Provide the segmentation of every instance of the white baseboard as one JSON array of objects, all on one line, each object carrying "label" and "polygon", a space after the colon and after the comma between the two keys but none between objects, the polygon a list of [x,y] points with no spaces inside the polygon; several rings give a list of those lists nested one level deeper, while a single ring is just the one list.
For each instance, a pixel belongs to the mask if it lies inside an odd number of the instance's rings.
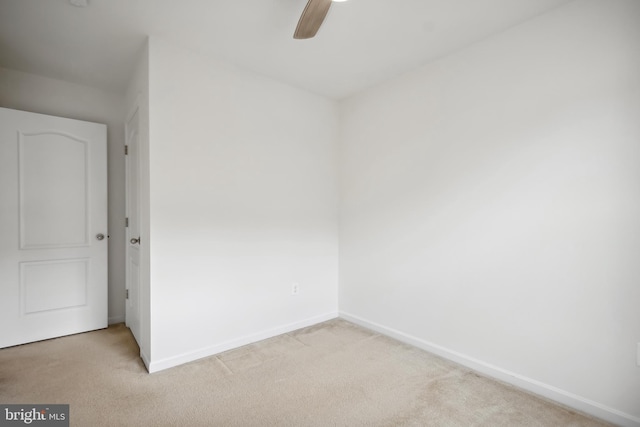
[{"label": "white baseboard", "polygon": [[125,322],[125,318],[126,317],[123,315],[118,316],[108,317],[108,324],[111,325],[119,323],[123,323]]},{"label": "white baseboard", "polygon": [[150,374],[156,372],[216,354],[266,339],[329,320],[339,317],[337,312],[331,312],[299,321],[263,331],[211,346],[194,351],[155,361],[146,360],[141,354]]},{"label": "white baseboard", "polygon": [[441,346],[367,320],[345,312],[340,312],[339,316],[343,319],[437,355],[467,367],[475,371],[562,404],[587,414],[618,425],[628,427],[640,427],[640,418],[631,415],[591,400],[541,382],[506,370]]}]

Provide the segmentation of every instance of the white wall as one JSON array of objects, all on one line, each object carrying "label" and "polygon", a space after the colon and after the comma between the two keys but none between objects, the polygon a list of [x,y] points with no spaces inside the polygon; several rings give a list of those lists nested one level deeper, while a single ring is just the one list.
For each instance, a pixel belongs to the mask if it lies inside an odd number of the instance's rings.
[{"label": "white wall", "polygon": [[[151,372],[333,317],[337,316],[337,195],[335,166],[336,114],[335,104],[323,98],[207,58],[152,37],[149,50],[150,104],[150,187],[151,297]],[[291,296],[292,282],[300,283],[300,295]]]},{"label": "white wall", "polygon": [[514,383],[623,424],[640,424],[640,367],[636,366],[636,346],[640,337],[640,2],[629,0],[579,0],[341,103],[340,310],[345,316]]},{"label": "white wall", "polygon": [[0,106],[8,108],[107,124],[108,163],[109,241],[109,269],[108,312],[110,324],[124,321],[125,312],[124,253],[124,208],[125,204],[124,181],[124,130],[122,116],[124,100],[120,94],[108,93],[97,89],[9,69],[0,68]]}]

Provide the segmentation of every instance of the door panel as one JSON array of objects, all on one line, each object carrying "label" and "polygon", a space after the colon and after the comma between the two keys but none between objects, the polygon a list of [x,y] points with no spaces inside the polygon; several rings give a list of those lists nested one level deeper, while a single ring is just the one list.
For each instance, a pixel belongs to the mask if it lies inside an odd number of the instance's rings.
[{"label": "door panel", "polygon": [[87,275],[90,269],[88,258],[63,260],[27,262],[20,263],[20,280],[22,307],[22,315],[28,315],[53,310],[57,310],[85,306],[87,302]]},{"label": "door panel", "polygon": [[87,188],[89,180],[88,149],[88,141],[77,139],[70,135],[50,133],[26,134],[20,133],[18,136],[19,156],[20,239],[21,249],[52,248],[70,246],[88,246],[88,214],[89,210]]},{"label": "door panel", "polygon": [[107,327],[107,202],[106,129],[105,125],[0,108],[0,348]]}]

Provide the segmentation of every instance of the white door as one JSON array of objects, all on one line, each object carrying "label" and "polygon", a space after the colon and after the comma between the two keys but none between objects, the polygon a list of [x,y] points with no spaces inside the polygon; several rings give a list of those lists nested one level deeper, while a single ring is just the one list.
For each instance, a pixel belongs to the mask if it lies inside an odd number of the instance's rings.
[{"label": "white door", "polygon": [[107,327],[107,200],[106,125],[0,108],[0,348]]},{"label": "white door", "polygon": [[139,116],[137,108],[126,123],[126,150],[127,204],[127,242],[126,265],[126,286],[127,290],[126,311],[126,323],[137,341],[140,342],[140,266],[139,197]]}]

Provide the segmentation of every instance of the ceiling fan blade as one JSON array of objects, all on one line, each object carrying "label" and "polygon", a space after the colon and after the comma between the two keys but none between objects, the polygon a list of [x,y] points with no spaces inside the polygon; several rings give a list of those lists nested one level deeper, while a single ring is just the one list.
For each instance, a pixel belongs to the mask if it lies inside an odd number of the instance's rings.
[{"label": "ceiling fan blade", "polygon": [[307,39],[315,36],[330,8],[332,0],[309,0],[301,16],[294,34],[294,39]]}]

